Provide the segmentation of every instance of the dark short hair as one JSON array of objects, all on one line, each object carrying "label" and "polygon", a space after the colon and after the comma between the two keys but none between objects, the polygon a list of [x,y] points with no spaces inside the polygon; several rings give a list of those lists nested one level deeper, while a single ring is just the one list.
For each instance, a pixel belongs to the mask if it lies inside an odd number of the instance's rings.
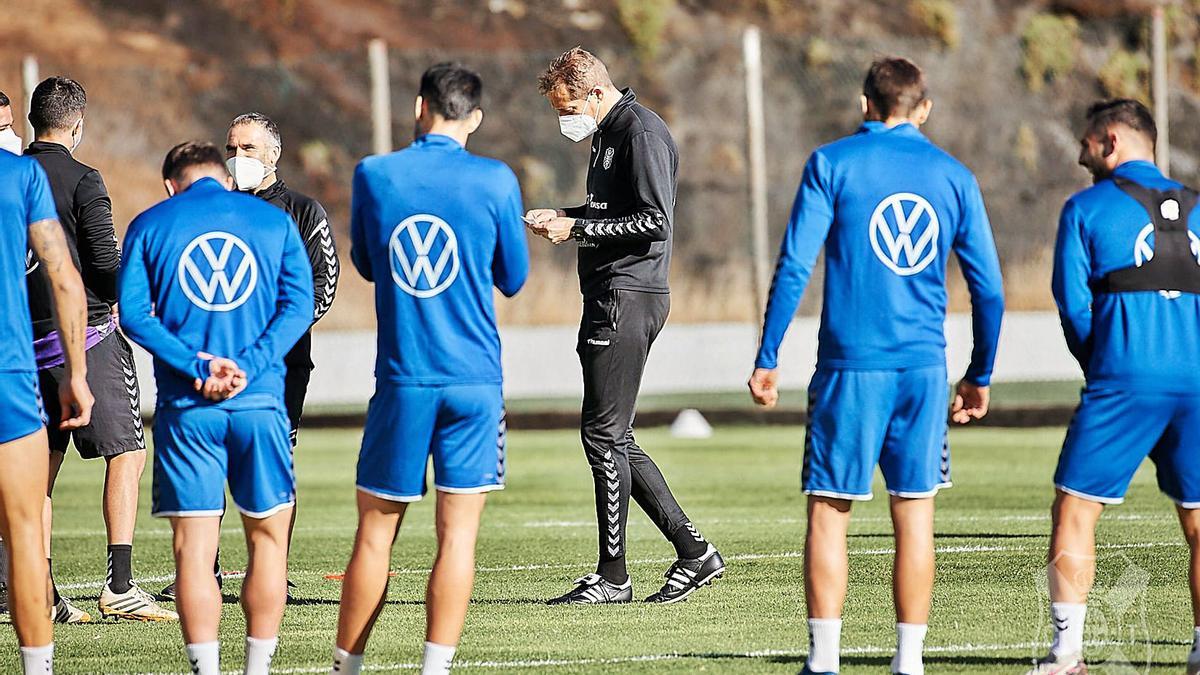
[{"label": "dark short hair", "polygon": [[1086,114],[1087,124],[1086,135],[1099,135],[1113,125],[1120,124],[1146,136],[1153,146],[1157,141],[1157,129],[1153,114],[1143,103],[1132,99],[1112,99],[1097,102],[1088,107]]},{"label": "dark short hair", "polygon": [[481,107],[482,89],[482,80],[478,74],[462,65],[448,62],[431,66],[421,77],[419,93],[431,112],[440,115],[448,120],[462,120]]},{"label": "dark short hair", "polygon": [[165,157],[162,169],[163,179],[179,181],[189,169],[200,166],[220,168],[225,171],[225,161],[223,153],[213,143],[196,141],[191,141],[178,144],[170,150]]},{"label": "dark short hair", "polygon": [[37,85],[32,94],[28,118],[36,133],[54,130],[69,130],[84,113],[87,103],[85,89],[76,81],[67,77],[55,76],[46,79]]},{"label": "dark short hair", "polygon": [[0,91],[0,107],[8,107],[12,104],[9,98],[4,92]]},{"label": "dark short hair", "polygon": [[275,143],[277,148],[281,149],[282,146],[281,137],[278,127],[272,119],[262,113],[256,112],[250,112],[238,116],[233,119],[229,126],[230,129],[245,124],[256,124],[261,126]]},{"label": "dark short hair", "polygon": [[544,96],[555,90],[560,86],[564,87],[568,96],[573,100],[584,97],[588,92],[599,86],[612,86],[611,78],[605,64],[598,58],[581,47],[577,46],[556,57],[538,79],[539,92]]},{"label": "dark short hair", "polygon": [[887,57],[878,59],[871,64],[863,85],[863,93],[882,120],[893,117],[903,117],[910,114],[926,99],[927,91],[924,75],[920,68],[910,60],[900,57]]}]

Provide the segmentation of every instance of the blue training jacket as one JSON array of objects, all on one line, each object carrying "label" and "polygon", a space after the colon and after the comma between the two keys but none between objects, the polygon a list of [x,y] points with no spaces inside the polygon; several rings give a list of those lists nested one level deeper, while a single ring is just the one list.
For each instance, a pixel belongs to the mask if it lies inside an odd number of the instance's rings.
[{"label": "blue training jacket", "polygon": [[26,277],[29,225],[46,220],[57,220],[58,216],[46,174],[38,162],[30,158],[0,150],[0,306],[6,308],[0,322],[0,372],[36,372],[36,366],[28,302]]},{"label": "blue training jacket", "polygon": [[251,195],[228,191],[213,178],[203,178],[181,193],[146,210],[132,222],[125,237],[119,281],[120,325],[128,336],[153,354],[159,406],[177,408],[212,404],[193,388],[194,379],[207,379],[210,368],[199,352],[232,359],[247,373],[248,386],[240,395],[215,405],[233,409],[283,406],[284,356],[311,325],[313,313],[312,269],[296,226],[287,213]]},{"label": "blue training jacket", "polygon": [[[1056,244],[1052,286],[1068,346],[1082,367],[1089,383],[1127,390],[1191,393],[1200,392],[1200,296],[1195,294],[1148,291],[1093,294],[1091,284],[1114,270],[1133,267],[1153,256],[1153,228],[1146,208],[1107,178],[1069,198],[1062,210]],[[1148,161],[1129,161],[1118,166],[1113,175],[1156,190],[1179,188]],[[1186,215],[1194,253],[1200,258],[1200,208]]]},{"label": "blue training jacket", "polygon": [[946,266],[951,249],[957,255],[972,298],[974,347],[966,379],[983,386],[990,382],[1003,313],[1003,291],[999,262],[980,190],[972,172],[907,123],[889,129],[881,122],[865,122],[856,134],[816,149],[806,166],[783,241],[766,312],[756,367],[776,368],[779,348],[823,246],[825,251],[826,269],[818,355],[818,368],[887,370],[945,365]]},{"label": "blue training jacket", "polygon": [[376,376],[379,383],[406,385],[497,384],[502,382],[499,337],[494,314],[493,286],[507,296],[514,296],[525,282],[529,269],[520,191],[516,175],[501,161],[473,155],[452,138],[432,134],[423,136],[401,151],[363,159],[355,170],[352,198],[352,259],[361,276],[375,283],[378,336]]}]

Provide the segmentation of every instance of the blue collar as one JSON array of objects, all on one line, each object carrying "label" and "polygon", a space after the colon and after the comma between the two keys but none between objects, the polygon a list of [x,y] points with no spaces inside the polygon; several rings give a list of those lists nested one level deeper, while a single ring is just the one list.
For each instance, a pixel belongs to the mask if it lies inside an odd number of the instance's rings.
[{"label": "blue collar", "polygon": [[430,133],[421,136],[412,142],[414,147],[434,149],[455,150],[463,150],[464,148],[458,141],[446,135]]},{"label": "blue collar", "polygon": [[892,133],[905,136],[912,136],[923,137],[918,128],[909,122],[905,122],[890,128],[882,121],[872,121],[863,121],[859,129],[859,133],[867,133],[871,134],[882,133]]},{"label": "blue collar", "polygon": [[1121,177],[1136,181],[1139,178],[1145,178],[1149,177],[1160,178],[1165,177],[1154,163],[1147,160],[1131,160],[1118,165],[1114,170],[1112,175],[1115,177]]},{"label": "blue collar", "polygon": [[190,192],[194,190],[198,192],[220,190],[224,192],[226,188],[214,178],[210,177],[204,177],[192,183],[183,193]]}]

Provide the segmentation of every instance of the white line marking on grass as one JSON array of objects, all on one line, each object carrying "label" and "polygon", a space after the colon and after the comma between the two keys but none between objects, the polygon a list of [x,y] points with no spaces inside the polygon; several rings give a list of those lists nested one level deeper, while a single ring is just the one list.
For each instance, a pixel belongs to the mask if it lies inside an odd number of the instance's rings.
[{"label": "white line marking on grass", "polygon": [[[937,524],[1006,522],[1047,522],[1051,519],[1049,513],[1036,514],[981,515],[971,516],[937,516],[935,520]],[[793,524],[804,524],[807,519],[798,517],[768,518],[710,518],[696,517],[695,521],[704,525],[719,524],[745,525],[752,524],[784,525]],[[1178,521],[1168,511],[1160,514],[1107,514],[1102,518],[1106,521],[1160,521],[1173,524]],[[529,528],[556,528],[595,527],[595,521],[544,520],[524,522],[519,526]],[[852,519],[852,523],[891,523],[890,517],[857,517]],[[496,523],[486,527],[511,527],[515,525]]]},{"label": "white line marking on grass", "polygon": [[[778,656],[805,656],[808,650],[796,649],[762,649],[742,652],[682,652],[603,658],[510,660],[506,661],[455,661],[454,669],[515,669],[630,664],[695,659],[751,659]],[[968,654],[982,652],[997,652],[1036,649],[1049,646],[1042,642],[1024,642],[1007,644],[965,644],[925,646],[924,654]],[[865,655],[892,654],[895,647],[887,646],[842,647],[841,655]],[[330,665],[284,668],[272,668],[272,673],[279,675],[299,675],[329,672]],[[420,670],[421,663],[367,664],[363,665],[363,670],[375,672],[402,670]],[[1086,641],[1085,645],[1091,647],[1138,644],[1133,642],[1105,641]],[[153,673],[143,675],[183,675],[174,673]],[[237,675],[242,671],[223,671],[230,675]]]},{"label": "white line marking on grass", "polygon": [[[935,549],[937,554],[962,554],[1004,552],[1037,552],[1045,550],[1045,546],[1001,546],[975,545],[941,546]],[[477,567],[477,573],[491,573],[578,569],[591,564],[586,562],[570,563],[527,564],[506,566]],[[733,554],[725,557],[726,561],[744,561],[798,559],[803,558],[803,551],[784,551],[780,552]],[[1096,548],[1113,550],[1126,549],[1174,548],[1185,546],[1184,542],[1145,542],[1124,544],[1098,544]],[[58,585],[59,590],[100,589],[105,581],[86,581]],[[895,548],[874,548],[848,551],[850,556],[870,556],[891,555],[895,554]],[[629,565],[664,564],[675,562],[675,558],[653,558],[627,561]],[[397,575],[427,575],[432,571],[428,568],[402,568],[392,572]],[[172,576],[145,577],[138,580],[147,583],[156,583],[174,580]],[[244,572],[225,572],[224,579],[236,579],[244,577]],[[319,572],[321,576],[328,574]]]},{"label": "white line marking on grass", "polygon": [[[936,516],[936,523],[940,525],[962,523],[1017,522],[1048,522],[1051,517],[1047,514],[978,515],[974,516]],[[573,520],[536,520],[517,523],[498,522],[485,524],[486,529],[526,528],[531,529],[576,528],[595,528],[595,521]],[[779,525],[804,524],[806,519],[798,517],[768,518],[696,518],[705,525]],[[1177,522],[1170,512],[1150,514],[1104,514],[1103,521],[1159,521],[1170,524]],[[344,526],[298,526],[294,532],[304,534],[315,534],[320,533],[354,535],[355,523],[351,522]],[[53,537],[70,538],[86,538],[106,536],[106,531],[97,529],[54,530]],[[167,528],[141,528],[136,531],[136,538],[170,538],[173,532]],[[890,517],[862,517],[853,519],[853,523],[891,523]],[[240,526],[230,525],[223,529],[223,535],[234,536],[240,535],[244,532]],[[405,531],[420,530],[433,530],[433,524],[422,524],[405,525]]]}]

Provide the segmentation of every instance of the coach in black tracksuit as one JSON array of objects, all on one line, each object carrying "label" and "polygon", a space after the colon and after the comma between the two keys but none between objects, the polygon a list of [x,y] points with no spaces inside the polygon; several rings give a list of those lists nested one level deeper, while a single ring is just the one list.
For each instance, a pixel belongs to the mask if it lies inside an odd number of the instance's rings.
[{"label": "coach in black tracksuit", "polygon": [[596,573],[580,579],[576,588],[550,603],[629,602],[633,591],[626,568],[625,529],[630,495],[675,547],[679,560],[667,571],[667,583],[646,601],[675,603],[721,574],[725,566],[719,554],[695,529],[673,496],[655,462],[636,444],[632,427],[641,379],[651,346],[667,320],[670,304],[668,279],[678,167],[677,148],[663,119],[637,101],[633,91],[615,89],[602,62],[578,47],[557,58],[540,80],[540,87],[560,116],[561,132],[574,142],[592,135],[586,205],[559,210],[537,209],[527,215],[531,230],[557,244],[572,239],[578,244],[578,269],[584,304],[577,346],[584,377],[581,437],[594,476],[599,532],[599,562]]},{"label": "coach in black tracksuit", "polygon": [[[281,139],[275,123],[261,113],[248,113],[235,118],[229,128],[226,147],[229,168],[238,189],[250,192],[287,212],[297,224],[313,271],[314,293],[314,324],[329,311],[335,295],[340,269],[334,240],[325,209],[314,199],[289,188],[275,171],[281,150]],[[285,357],[285,404],[291,425],[292,445],[296,445],[299,426],[313,366],[311,355],[311,331],[305,333]]]}]

